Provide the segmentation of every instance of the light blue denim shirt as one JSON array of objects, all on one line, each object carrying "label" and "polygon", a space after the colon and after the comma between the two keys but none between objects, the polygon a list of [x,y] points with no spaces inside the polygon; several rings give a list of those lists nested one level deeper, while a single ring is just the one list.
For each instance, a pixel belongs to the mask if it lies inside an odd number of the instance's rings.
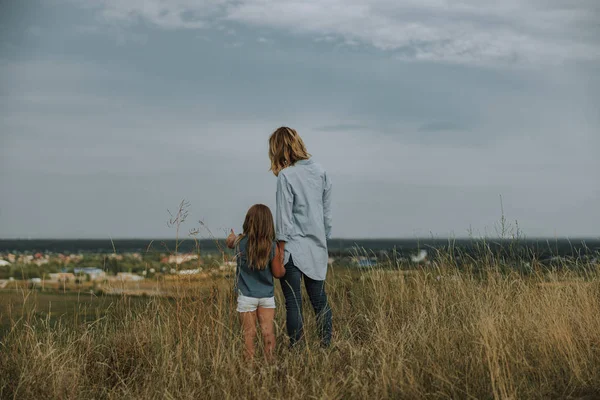
[{"label": "light blue denim shirt", "polygon": [[315,280],[325,280],[328,263],[327,239],[330,239],[332,222],[331,211],[331,190],[332,186],[323,167],[311,159],[296,162],[294,166],[288,167],[280,171],[277,180],[276,205],[276,234],[277,240],[286,242],[285,249],[285,263],[287,263],[291,254],[295,265],[308,277]]}]

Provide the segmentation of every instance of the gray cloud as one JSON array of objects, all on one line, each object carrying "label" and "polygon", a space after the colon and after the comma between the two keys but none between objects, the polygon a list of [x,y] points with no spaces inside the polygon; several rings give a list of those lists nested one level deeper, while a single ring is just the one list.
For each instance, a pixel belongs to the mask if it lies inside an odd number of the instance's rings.
[{"label": "gray cloud", "polygon": [[[501,2],[468,0],[449,5],[445,2],[405,0],[400,1],[378,0],[328,1],[314,0],[299,2],[292,0],[279,0],[275,1],[251,0],[236,1],[218,0],[205,1],[177,0],[166,2],[155,0],[140,2],[136,0],[102,0],[97,7],[99,14],[108,21],[131,25],[143,20],[166,29],[203,29],[223,20],[263,28],[270,28],[302,35],[308,35],[355,44],[363,43],[383,50],[396,52],[400,59],[492,66],[496,67],[504,65],[537,66],[541,64],[554,64],[572,60],[598,60],[600,56],[597,21],[600,7],[594,0],[585,0],[565,7],[564,2],[529,0],[513,0]],[[82,5],[87,4],[78,0],[73,0]]]},{"label": "gray cloud", "polygon": [[464,130],[469,128],[467,124],[461,125],[455,122],[449,121],[435,121],[437,122],[432,122],[424,124],[419,127],[419,132],[438,132],[451,131]]},{"label": "gray cloud", "polygon": [[[579,62],[534,70],[464,66],[437,62],[401,62],[394,58],[399,49],[376,50],[366,35],[359,46],[336,46],[337,42],[357,38],[331,27],[331,40],[315,42],[321,35],[316,28],[289,35],[288,28],[273,29],[273,22],[224,22],[222,31],[210,26],[250,2],[216,4],[213,11],[177,17],[151,7],[142,13],[128,13],[134,2],[105,2],[91,8],[61,7],[28,17],[26,26],[40,26],[42,36],[34,37],[14,24],[9,36],[20,48],[0,53],[0,237],[89,237],[126,236],[156,237],[173,235],[165,226],[167,208],[173,209],[183,197],[192,203],[190,223],[202,219],[217,233],[240,226],[246,209],[255,202],[274,204],[274,177],[268,170],[266,139],[273,129],[283,124],[298,128],[310,151],[328,170],[335,186],[335,237],[464,235],[470,225],[477,232],[491,231],[500,214],[498,195],[503,194],[506,217],[519,220],[527,235],[597,235],[600,197],[599,117],[600,85],[597,61]],[[571,10],[560,10],[532,23],[553,42],[575,37],[583,43],[593,43],[594,37],[564,25],[553,27],[547,21],[561,21],[568,13],[581,22],[582,2]],[[510,13],[500,5],[485,11],[462,10],[456,18],[481,18],[480,30],[496,32]],[[437,13],[435,4],[415,3],[405,18],[429,21]],[[119,44],[104,30],[107,25],[148,38],[143,43],[128,41]],[[393,20],[396,3],[375,2],[365,18],[386,11]],[[244,46],[230,49],[231,38],[225,32],[233,25]],[[79,26],[98,26],[101,34],[79,33]],[[537,2],[512,5],[527,10],[539,8]],[[194,10],[203,3],[190,1],[179,8]],[[313,5],[317,20],[325,18],[321,5]],[[267,46],[251,38],[267,37],[273,41]],[[199,18],[207,28],[194,27]],[[175,2],[161,5],[176,10]]]},{"label": "gray cloud", "polygon": [[340,124],[322,126],[315,129],[323,132],[340,132],[359,131],[363,131],[369,128],[365,125],[348,123],[338,123]]}]

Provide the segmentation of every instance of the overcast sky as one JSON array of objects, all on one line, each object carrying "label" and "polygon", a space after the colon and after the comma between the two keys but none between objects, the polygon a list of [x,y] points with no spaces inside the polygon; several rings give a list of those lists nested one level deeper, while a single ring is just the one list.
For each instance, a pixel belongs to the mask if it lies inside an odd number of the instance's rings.
[{"label": "overcast sky", "polygon": [[169,215],[183,198],[191,203],[186,231],[197,226],[200,219],[219,237],[229,226],[240,230],[247,207],[259,202],[274,206],[275,178],[268,170],[267,138],[280,124],[297,128],[313,157],[326,167],[333,181],[334,237],[435,237],[495,234],[502,194],[506,219],[517,222],[527,236],[600,236],[600,3],[596,0],[565,1],[549,0],[162,0],[35,0],[0,2],[0,238],[42,238],[173,237],[174,231],[166,226]]}]

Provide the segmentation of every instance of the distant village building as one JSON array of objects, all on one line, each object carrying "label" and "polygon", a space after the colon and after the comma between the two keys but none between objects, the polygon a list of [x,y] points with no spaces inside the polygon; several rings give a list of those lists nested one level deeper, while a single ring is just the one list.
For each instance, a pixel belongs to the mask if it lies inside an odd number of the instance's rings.
[{"label": "distant village building", "polygon": [[180,275],[193,275],[198,274],[203,270],[199,268],[200,269],[192,269],[182,270],[177,273]]},{"label": "distant village building", "polygon": [[120,272],[118,274],[117,272],[116,280],[121,281],[139,281],[144,280],[144,277],[132,273]]},{"label": "distant village building", "polygon": [[91,281],[103,280],[106,276],[106,272],[101,269],[97,268],[85,267],[87,268],[74,268],[74,273],[77,275],[84,275],[88,276]]},{"label": "distant village building", "polygon": [[72,254],[68,255],[60,253],[59,255],[58,253],[58,258],[63,264],[67,265],[73,262],[81,261],[83,257],[82,255],[78,255]]},{"label": "distant village building", "polygon": [[34,259],[33,255],[23,255],[17,260],[20,262],[24,264],[28,264],[32,263],[33,259]]},{"label": "distant village building", "polygon": [[42,279],[40,278],[31,278],[29,281],[32,287],[33,286],[40,286],[42,283]]},{"label": "distant village building", "polygon": [[363,256],[359,257],[356,257],[354,260],[356,264],[360,267],[372,267],[377,265],[377,262],[375,258],[371,258]]},{"label": "distant village building", "polygon": [[75,281],[76,277],[73,273],[51,273],[47,276],[49,276],[49,281],[52,282],[58,282],[63,283]]},{"label": "distant village building", "polygon": [[7,266],[11,265],[11,263],[7,261],[3,260],[0,260],[0,266]]},{"label": "distant village building", "polygon": [[179,254],[175,255],[169,255],[168,257],[164,257],[161,261],[163,263],[170,264],[174,264],[178,265],[189,261],[196,260],[198,259],[198,255],[194,254]]},{"label": "distant village building", "polygon": [[47,258],[37,258],[32,261],[32,263],[38,266],[40,266],[48,263],[49,262],[49,258],[45,257]]}]

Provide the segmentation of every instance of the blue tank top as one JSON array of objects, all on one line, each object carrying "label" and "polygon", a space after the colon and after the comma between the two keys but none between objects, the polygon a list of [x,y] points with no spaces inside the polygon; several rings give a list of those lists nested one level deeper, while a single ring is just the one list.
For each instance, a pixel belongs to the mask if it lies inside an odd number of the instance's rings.
[{"label": "blue tank top", "polygon": [[276,242],[274,242],[272,248],[269,262],[265,269],[261,270],[252,268],[249,264],[247,256],[247,246],[248,240],[244,236],[239,242],[237,248],[236,288],[244,296],[256,298],[266,298],[274,296],[274,282],[271,270],[271,263],[275,255]]}]

